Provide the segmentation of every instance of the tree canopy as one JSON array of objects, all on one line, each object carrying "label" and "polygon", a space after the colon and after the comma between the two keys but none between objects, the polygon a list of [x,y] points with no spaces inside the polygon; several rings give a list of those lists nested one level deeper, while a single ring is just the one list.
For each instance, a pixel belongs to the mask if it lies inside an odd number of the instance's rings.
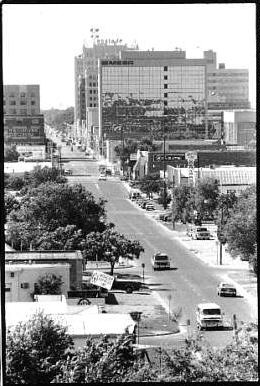
[{"label": "tree canopy", "polygon": [[7,331],[6,340],[6,382],[12,384],[45,384],[50,383],[53,378],[60,372],[60,368],[56,365],[59,360],[66,358],[65,354],[68,349],[73,347],[73,342],[71,337],[67,334],[66,329],[41,312],[32,316],[28,321],[20,323],[15,327]]},{"label": "tree canopy", "polygon": [[116,262],[118,262],[120,257],[125,258],[133,259],[134,257],[139,258],[140,254],[144,249],[139,242],[140,241],[135,240],[133,241],[128,239],[122,234],[120,234],[112,229],[113,228],[109,228],[102,232],[92,232],[88,234],[84,243],[83,250],[83,257],[88,261],[98,260],[99,261],[104,260],[109,262],[111,267],[111,275],[113,275],[114,266]]},{"label": "tree canopy", "polygon": [[[95,231],[103,231],[106,227],[106,222],[105,201],[101,199],[96,203],[94,196],[81,185],[70,186],[66,184],[50,183],[42,184],[35,188],[29,188],[27,192],[20,202],[20,208],[10,213],[8,217],[8,221],[7,240],[11,239],[15,248],[20,245],[22,240],[25,249],[29,247],[30,243],[37,238],[40,243],[45,243],[49,240],[46,232],[52,232],[56,231],[54,241],[59,241],[70,240],[70,234],[81,230],[83,239],[89,233]],[[75,226],[75,229],[70,228],[66,228],[69,225]],[[64,230],[57,230],[57,228],[64,228]],[[81,234],[73,236],[81,237]]]},{"label": "tree canopy", "polygon": [[228,244],[228,248],[232,255],[240,255],[246,259],[249,260],[250,255],[254,255],[256,250],[257,236],[257,229],[256,206],[256,189],[254,185],[244,191],[238,198],[230,213],[230,216],[227,221],[224,227],[224,232],[226,240]]},{"label": "tree canopy", "polygon": [[16,147],[16,145],[12,145],[14,146],[5,146],[4,149],[4,161],[7,162],[13,161],[17,161],[19,156],[19,152],[17,152]]},{"label": "tree canopy", "polygon": [[36,291],[38,295],[57,295],[61,294],[61,287],[63,283],[62,278],[62,276],[57,276],[53,274],[46,273],[45,275],[39,277],[36,284],[37,291]]}]

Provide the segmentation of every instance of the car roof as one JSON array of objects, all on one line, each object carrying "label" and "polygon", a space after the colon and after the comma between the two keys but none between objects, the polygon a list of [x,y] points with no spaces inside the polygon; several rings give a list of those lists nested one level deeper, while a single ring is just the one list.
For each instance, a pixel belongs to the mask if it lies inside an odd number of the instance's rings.
[{"label": "car roof", "polygon": [[231,283],[223,282],[222,282],[218,285],[222,286],[220,285],[227,285],[233,287],[235,286]]},{"label": "car roof", "polygon": [[209,309],[213,308],[212,309],[216,308],[220,308],[220,306],[215,303],[202,303],[198,304],[198,307],[201,308],[205,308]]}]

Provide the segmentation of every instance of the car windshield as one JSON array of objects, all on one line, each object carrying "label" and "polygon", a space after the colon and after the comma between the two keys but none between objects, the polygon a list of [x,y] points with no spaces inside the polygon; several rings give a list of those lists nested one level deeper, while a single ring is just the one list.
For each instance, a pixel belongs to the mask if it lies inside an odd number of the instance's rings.
[{"label": "car windshield", "polygon": [[229,288],[233,288],[233,285],[232,284],[224,283],[223,282],[222,287]]},{"label": "car windshield", "polygon": [[157,255],[156,257],[155,255],[155,260],[168,260],[168,256],[166,255]]},{"label": "car windshield", "polygon": [[197,228],[197,232],[207,232],[207,228]]},{"label": "car windshield", "polygon": [[203,314],[208,315],[219,315],[221,314],[220,309],[204,309],[203,312]]}]

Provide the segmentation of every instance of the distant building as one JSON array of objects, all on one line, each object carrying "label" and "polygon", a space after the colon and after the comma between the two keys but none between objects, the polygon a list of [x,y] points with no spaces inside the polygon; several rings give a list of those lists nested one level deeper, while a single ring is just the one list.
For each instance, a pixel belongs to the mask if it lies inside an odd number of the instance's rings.
[{"label": "distant building", "polygon": [[13,264],[5,264],[5,302],[24,302],[33,301],[33,295],[36,289],[37,282],[40,277],[46,274],[54,274],[57,276],[61,276],[63,283],[61,287],[61,293],[67,297],[67,293],[70,288],[70,265],[66,263],[53,264],[47,264],[27,263]]},{"label": "distant building", "polygon": [[28,251],[24,252],[12,251],[6,251],[5,254],[5,264],[23,264],[27,263],[38,264],[58,264],[65,263],[70,265],[70,284],[69,282],[70,289],[81,289],[82,280],[83,260],[82,256],[81,251]]},{"label": "distant building", "polygon": [[209,50],[204,52],[204,58],[207,62],[207,78],[208,100],[208,110],[223,110],[246,109],[250,109],[249,94],[249,74],[248,69],[226,69],[224,63],[220,63],[217,69],[217,57],[216,52]]},{"label": "distant building", "polygon": [[[226,194],[232,192],[239,194],[248,187],[253,184],[256,184],[256,167],[235,167],[230,166],[228,167],[204,168],[194,169],[194,182],[198,181],[198,179],[202,179],[211,178],[217,180],[219,185],[220,193]],[[188,168],[178,168],[168,165],[167,166],[167,175],[168,183],[172,183],[174,181],[174,186],[189,185],[189,172]]]},{"label": "distant building", "polygon": [[5,145],[14,145],[23,146],[23,153],[36,153],[40,160],[45,158],[46,140],[44,129],[44,116],[40,112],[40,89],[39,85],[4,85],[4,141]]},{"label": "distant building", "polygon": [[98,59],[118,59],[120,51],[124,50],[139,49],[136,45],[132,48],[127,46],[126,44],[122,44],[122,40],[96,39],[93,42],[93,47],[87,47],[83,45],[82,53],[74,59],[75,92],[75,105],[74,122],[75,130],[74,134],[75,138],[88,146],[90,141],[89,134],[94,126],[98,126]]},{"label": "distant building", "polygon": [[256,148],[256,111],[250,110],[237,110],[233,111],[224,111],[224,130],[225,136],[224,138],[226,145],[237,147],[238,146],[245,148]]}]

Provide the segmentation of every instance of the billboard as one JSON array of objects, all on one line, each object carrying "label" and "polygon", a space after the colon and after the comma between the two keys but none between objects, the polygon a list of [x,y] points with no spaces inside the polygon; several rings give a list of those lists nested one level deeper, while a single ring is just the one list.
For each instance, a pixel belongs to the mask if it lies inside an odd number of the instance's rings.
[{"label": "billboard", "polygon": [[99,271],[93,271],[91,278],[90,283],[100,287],[105,288],[109,291],[112,287],[114,279],[114,277]]}]

